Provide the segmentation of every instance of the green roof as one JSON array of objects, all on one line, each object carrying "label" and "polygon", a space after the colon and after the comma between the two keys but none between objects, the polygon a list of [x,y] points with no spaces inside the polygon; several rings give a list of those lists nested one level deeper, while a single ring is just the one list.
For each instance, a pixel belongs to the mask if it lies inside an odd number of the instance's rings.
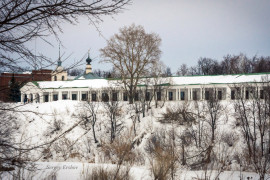
[{"label": "green roof", "polygon": [[76,77],[74,80],[79,80],[77,79],[81,80],[82,78],[82,80],[91,79],[104,79],[102,78],[97,75],[92,73],[87,73],[89,74],[84,74]]}]

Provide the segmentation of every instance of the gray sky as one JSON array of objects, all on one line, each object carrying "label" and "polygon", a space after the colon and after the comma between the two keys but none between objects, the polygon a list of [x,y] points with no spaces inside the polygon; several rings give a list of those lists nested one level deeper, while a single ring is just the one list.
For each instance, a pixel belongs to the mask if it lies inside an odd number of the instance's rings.
[{"label": "gray sky", "polygon": [[[208,57],[221,60],[224,55],[229,54],[236,54],[243,53],[251,57],[256,54],[260,56],[270,56],[270,1],[268,0],[182,0],[136,0],[121,14],[112,17],[103,17],[104,22],[97,24],[103,36],[108,40],[113,34],[118,33],[120,27],[131,25],[133,23],[144,26],[146,32],[154,32],[160,35],[162,42],[161,48],[162,52],[161,60],[175,72],[183,62],[190,66],[196,64],[199,57]],[[61,51],[65,52],[65,56],[72,54],[68,61],[64,62],[63,66],[67,65],[74,61],[85,57],[89,48],[91,58],[94,58],[93,69],[110,69],[109,65],[99,64],[99,49],[106,45],[106,41],[86,19],[80,19],[80,22],[75,26],[68,24],[63,24],[63,34],[59,34],[64,46]],[[37,52],[42,52],[52,59],[57,59],[58,55],[58,43],[52,38],[47,38],[55,47],[48,46],[44,42],[36,41]]]}]

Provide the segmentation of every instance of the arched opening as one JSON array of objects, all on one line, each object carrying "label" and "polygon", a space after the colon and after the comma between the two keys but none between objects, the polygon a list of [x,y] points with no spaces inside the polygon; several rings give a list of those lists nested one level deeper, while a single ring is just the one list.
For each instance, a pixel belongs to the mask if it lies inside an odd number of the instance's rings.
[{"label": "arched opening", "polygon": [[66,80],[65,79],[63,75],[62,77],[62,81]]},{"label": "arched opening", "polygon": [[24,98],[23,100],[25,104],[27,101],[27,95],[25,93]]},{"label": "arched opening", "polygon": [[30,94],[30,102],[33,102],[33,94]]},{"label": "arched opening", "polygon": [[36,94],[36,102],[40,103],[38,102],[40,102],[40,98],[39,94]]},{"label": "arched opening", "polygon": [[57,76],[54,76],[54,81],[57,81]]}]

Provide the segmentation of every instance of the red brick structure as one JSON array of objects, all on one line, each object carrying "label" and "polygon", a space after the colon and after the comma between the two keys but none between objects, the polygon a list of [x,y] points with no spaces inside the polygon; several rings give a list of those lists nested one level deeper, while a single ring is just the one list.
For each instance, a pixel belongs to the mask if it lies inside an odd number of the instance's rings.
[{"label": "red brick structure", "polygon": [[12,79],[14,76],[15,81],[19,83],[22,87],[25,83],[32,81],[51,81],[51,78],[52,70],[49,70],[44,69],[40,70],[33,70],[32,72],[16,73],[1,73],[0,78],[0,101],[9,102],[7,101],[10,101],[9,93],[10,95],[10,90],[9,86]]}]

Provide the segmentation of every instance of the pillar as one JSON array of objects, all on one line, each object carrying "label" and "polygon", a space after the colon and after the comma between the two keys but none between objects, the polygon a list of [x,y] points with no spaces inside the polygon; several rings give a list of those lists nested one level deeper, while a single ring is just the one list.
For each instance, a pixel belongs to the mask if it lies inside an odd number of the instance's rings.
[{"label": "pillar", "polygon": [[49,102],[52,102],[52,92],[49,92]]},{"label": "pillar", "polygon": [[24,100],[24,96],[25,96],[22,92],[21,95],[21,101],[23,104]]},{"label": "pillar", "polygon": [[44,102],[43,95],[42,93],[39,93],[40,99],[40,103],[43,103]]},{"label": "pillar", "polygon": [[62,91],[59,91],[58,96],[58,100],[62,100]]},{"label": "pillar", "polygon": [[71,96],[72,92],[70,91],[68,91],[67,95],[69,100],[72,100],[72,96],[71,98],[72,94]]},{"label": "pillar", "polygon": [[77,95],[78,97],[77,96],[77,101],[81,101],[81,91],[78,91]]},{"label": "pillar", "polygon": [[33,101],[31,102],[36,102],[36,94],[32,94],[33,98]]}]

